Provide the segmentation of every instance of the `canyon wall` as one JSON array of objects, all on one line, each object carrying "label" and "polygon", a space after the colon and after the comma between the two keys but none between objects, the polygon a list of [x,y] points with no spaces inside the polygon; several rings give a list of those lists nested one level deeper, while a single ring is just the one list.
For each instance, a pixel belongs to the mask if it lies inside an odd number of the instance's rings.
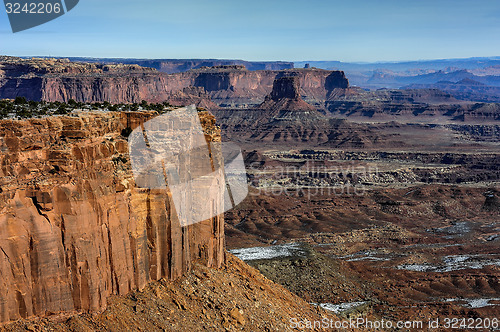
[{"label": "canyon wall", "polygon": [[[271,92],[274,80],[282,76],[296,76],[300,79],[301,94],[307,102],[322,104],[332,94],[342,94],[349,86],[343,72],[313,69],[262,70],[251,71],[240,65],[221,66],[196,69],[184,73],[169,74],[135,65],[106,65],[95,63],[75,63],[63,60],[35,59],[27,60],[3,56],[0,60],[0,98],[12,98],[23,96],[30,100],[67,101],[71,99],[84,102],[139,103],[143,100],[150,102],[162,102],[166,100],[176,100],[178,93],[196,88],[197,93],[184,97],[191,97],[194,103],[212,101],[221,106],[233,106],[257,105],[263,102],[266,96]],[[207,94],[200,99],[200,90]]]},{"label": "canyon wall", "polygon": [[[105,308],[107,298],[113,294],[125,294],[132,290],[143,288],[148,282],[162,278],[176,278],[190,268],[192,262],[196,260],[213,267],[220,267],[224,260],[224,240],[223,217],[219,216],[188,227],[180,227],[170,193],[165,190],[140,189],[135,186],[129,158],[126,133],[156,115],[151,112],[123,113],[80,113],[78,117],[58,116],[24,121],[0,120],[0,322],[35,316],[43,316],[66,311],[97,311]],[[207,113],[199,113],[207,140],[218,141],[220,136],[212,116]]]}]

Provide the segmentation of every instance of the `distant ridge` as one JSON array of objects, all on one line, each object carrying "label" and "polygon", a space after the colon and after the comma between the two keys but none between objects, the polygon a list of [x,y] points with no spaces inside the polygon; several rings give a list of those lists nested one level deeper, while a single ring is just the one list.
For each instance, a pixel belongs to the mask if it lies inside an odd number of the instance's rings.
[{"label": "distant ridge", "polygon": [[[252,71],[257,70],[281,70],[294,68],[293,62],[273,61],[247,61],[235,59],[233,60],[209,59],[148,59],[126,58],[114,58],[70,57],[54,57],[57,59],[68,59],[73,62],[87,62],[94,63],[117,64],[134,64],[155,69],[161,72],[172,73],[185,72],[192,69],[197,69],[203,67],[228,66],[231,65],[241,65]],[[26,59],[31,57],[22,57]],[[47,57],[39,57],[43,59]]]},{"label": "distant ridge", "polygon": [[494,56],[490,57],[453,58],[447,59],[424,60],[402,61],[391,61],[369,62],[358,62],[326,61],[300,61],[294,62],[296,68],[303,68],[306,64],[310,64],[311,67],[315,67],[325,69],[354,70],[373,70],[381,68],[393,70],[405,70],[410,68],[431,69],[439,70],[449,67],[455,67],[461,69],[471,69],[482,68],[491,66],[500,65],[500,56]]},{"label": "distant ridge", "polygon": [[[500,57],[478,57],[474,58],[454,59],[421,60],[415,61],[361,63],[333,61],[313,61],[295,62],[295,66],[299,68],[307,64],[312,67],[334,70],[343,70],[352,85],[372,90],[383,88],[395,89],[410,85],[426,85],[439,84],[443,81],[454,82],[464,81],[460,84],[470,86],[475,85],[479,87],[481,84],[492,87],[500,87]],[[461,95],[462,99],[474,98],[470,100],[497,101],[496,88],[487,90],[475,91],[473,95]],[[477,84],[471,84],[469,80],[477,82]]]}]

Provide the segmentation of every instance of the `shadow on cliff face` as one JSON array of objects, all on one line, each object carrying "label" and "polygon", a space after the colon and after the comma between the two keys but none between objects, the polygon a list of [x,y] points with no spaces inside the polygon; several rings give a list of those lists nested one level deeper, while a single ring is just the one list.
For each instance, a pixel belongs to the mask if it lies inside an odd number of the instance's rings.
[{"label": "shadow on cliff face", "polygon": [[[183,275],[196,260],[207,267],[220,267],[224,261],[224,236],[223,217],[214,213],[222,211],[226,184],[223,178],[203,178],[207,174],[194,162],[183,163],[191,158],[189,154],[169,156],[185,169],[179,173],[179,180],[190,180],[215,186],[219,195],[200,195],[189,198],[181,189],[143,188],[136,185],[127,142],[122,134],[126,129],[149,128],[146,122],[158,115],[152,112],[108,113],[82,113],[75,117],[52,117],[22,121],[0,120],[0,159],[1,163],[0,224],[0,321],[5,322],[16,319],[77,310],[98,311],[105,308],[110,295],[124,295],[135,289],[143,289],[148,283],[162,278],[173,279]],[[215,146],[220,140],[220,134],[214,123],[214,119],[208,112],[195,113],[205,147]],[[189,203],[195,203],[198,197],[206,204],[212,204],[205,219],[195,223],[186,223],[178,213]],[[214,163],[223,163],[207,147],[206,160],[212,168]],[[193,140],[177,141],[191,147]],[[154,135],[150,135],[148,141],[152,147]],[[165,172],[171,168],[160,168]]]}]

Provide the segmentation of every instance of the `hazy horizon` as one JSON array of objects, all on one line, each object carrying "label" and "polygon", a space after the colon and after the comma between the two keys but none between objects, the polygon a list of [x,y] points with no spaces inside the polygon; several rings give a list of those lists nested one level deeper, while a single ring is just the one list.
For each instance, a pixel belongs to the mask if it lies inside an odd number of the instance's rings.
[{"label": "hazy horizon", "polygon": [[22,55],[2,54],[2,56],[6,56],[24,58],[57,58],[55,59],[74,58],[101,59],[126,59],[149,60],[224,60],[230,60],[254,62],[288,62],[299,63],[312,62],[310,63],[319,62],[337,62],[355,64],[374,64],[395,63],[418,62],[449,61],[482,60],[480,59],[496,60],[500,60],[500,56],[479,56],[460,58],[440,58],[418,59],[389,60],[369,61],[344,61],[333,59],[309,60],[311,59],[299,60],[269,60],[265,59],[255,60],[250,60],[242,58],[210,58],[190,57],[180,58],[158,57],[153,58],[137,57],[116,57],[94,56],[78,56],[56,55]]}]

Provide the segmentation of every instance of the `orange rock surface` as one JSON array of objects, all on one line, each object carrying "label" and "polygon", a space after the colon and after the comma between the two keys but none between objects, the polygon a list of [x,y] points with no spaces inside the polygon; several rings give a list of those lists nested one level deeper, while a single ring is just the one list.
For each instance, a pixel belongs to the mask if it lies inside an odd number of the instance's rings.
[{"label": "orange rock surface", "polygon": [[[120,133],[128,127],[133,129],[154,116],[153,112],[122,113],[101,112],[97,113],[81,113],[77,116],[51,117],[24,121],[8,120],[0,121],[0,322],[35,316],[42,316],[64,311],[85,310],[96,311],[106,308],[106,299],[113,294],[122,295],[136,289],[142,289],[151,281],[166,278],[174,279],[189,269],[195,260],[207,266],[220,266],[224,260],[224,240],[223,217],[216,217],[185,228],[180,227],[169,192],[136,188],[130,166],[127,141]],[[219,140],[219,133],[214,125],[214,119],[209,113],[200,113],[200,118],[205,129],[207,140]]]}]

